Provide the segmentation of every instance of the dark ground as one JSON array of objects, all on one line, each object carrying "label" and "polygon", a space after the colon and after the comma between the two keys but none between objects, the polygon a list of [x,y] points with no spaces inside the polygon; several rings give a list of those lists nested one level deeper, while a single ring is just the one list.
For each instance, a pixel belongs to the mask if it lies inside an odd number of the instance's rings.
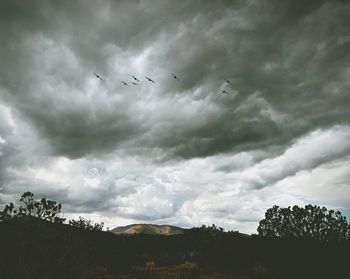
[{"label": "dark ground", "polygon": [[58,278],[175,278],[179,279],[202,278],[293,278],[297,279],[310,278],[327,278],[332,279],[349,278],[349,265],[350,242],[335,243],[300,240],[292,240],[262,239],[258,237],[249,237],[236,233],[219,233],[214,235],[198,231],[188,231],[182,235],[169,236],[135,235],[116,235],[106,232],[90,232],[77,230],[67,225],[55,224],[37,219],[24,219],[0,223],[0,279],[19,278],[23,279]]}]

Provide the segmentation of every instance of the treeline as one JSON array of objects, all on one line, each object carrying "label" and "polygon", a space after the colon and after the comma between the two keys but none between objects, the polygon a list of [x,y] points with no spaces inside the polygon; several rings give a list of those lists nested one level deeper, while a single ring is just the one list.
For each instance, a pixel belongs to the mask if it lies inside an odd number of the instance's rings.
[{"label": "treeline", "polygon": [[86,230],[84,218],[65,223],[65,219],[61,217],[61,204],[45,199],[35,200],[31,192],[26,192],[21,197],[20,204],[17,208],[12,204],[7,205],[1,213],[0,232],[0,277],[12,279],[19,278],[35,279],[46,278],[105,278],[143,279],[147,278],[188,279],[214,279],[233,278],[237,279],[300,278],[348,278],[344,275],[348,270],[348,253],[350,249],[349,232],[349,224],[341,213],[314,206],[286,208],[273,207],[266,212],[265,218],[260,222],[257,235],[245,235],[235,231],[225,232],[223,228],[212,225],[185,230],[184,234],[171,236],[147,235],[117,235],[107,232],[103,232],[101,227],[90,229],[97,223],[90,222]]},{"label": "treeline", "polygon": [[[44,198],[37,200],[34,199],[34,194],[30,192],[26,192],[21,195],[20,200],[20,204],[17,209],[12,202],[4,207],[3,211],[0,212],[0,222],[11,220],[23,217],[28,216],[45,220],[49,222],[61,224],[67,220],[64,218],[60,217],[62,207],[61,203],[58,203],[55,201]],[[104,226],[104,222],[97,223],[79,216],[79,219],[75,220],[73,219],[68,222],[69,225],[78,229],[86,230],[91,231],[102,231]]]},{"label": "treeline", "polygon": [[[260,221],[257,230],[259,236],[266,238],[297,239],[308,239],[324,241],[344,241],[350,239],[350,224],[340,211],[328,210],[327,208],[314,205],[307,205],[304,207],[295,206],[286,208],[281,208],[278,206],[274,206],[266,211],[264,219]],[[62,205],[54,201],[43,198],[39,200],[34,200],[34,194],[30,192],[24,192],[20,198],[20,204],[17,210],[12,202],[3,209],[0,213],[0,222],[26,216],[31,216],[55,223],[64,223],[66,219],[60,217]],[[97,231],[103,231],[104,223],[97,223],[79,216],[78,220],[71,219],[68,223],[70,226],[84,230]],[[204,232],[207,234],[220,235],[224,232],[223,228],[217,227],[214,225],[210,227],[204,226],[198,228],[192,228],[192,232]]]}]

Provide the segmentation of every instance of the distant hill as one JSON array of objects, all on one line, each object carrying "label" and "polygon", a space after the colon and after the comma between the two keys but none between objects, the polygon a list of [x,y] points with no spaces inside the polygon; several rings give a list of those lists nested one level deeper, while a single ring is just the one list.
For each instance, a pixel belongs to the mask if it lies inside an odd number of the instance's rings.
[{"label": "distant hill", "polygon": [[143,224],[132,224],[130,225],[117,227],[110,231],[113,233],[118,234],[142,234],[161,235],[174,235],[183,234],[185,229],[179,227],[167,225],[163,225]]}]

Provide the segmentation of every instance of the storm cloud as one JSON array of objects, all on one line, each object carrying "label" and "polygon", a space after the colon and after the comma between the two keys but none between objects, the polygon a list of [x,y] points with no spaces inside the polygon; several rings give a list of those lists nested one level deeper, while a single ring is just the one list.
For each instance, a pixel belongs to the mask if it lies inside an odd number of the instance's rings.
[{"label": "storm cloud", "polygon": [[[169,223],[185,226],[215,223],[224,227],[253,232],[266,209],[274,204],[285,205],[315,203],[350,212],[350,187],[349,183],[350,131],[350,4],[341,0],[285,1],[162,1],[158,0],[140,1],[5,1],[0,2],[0,32],[2,41],[0,51],[0,204],[11,201],[27,190],[62,202],[67,216],[85,215],[100,218],[111,226],[133,222]],[[141,81],[138,85],[131,85],[132,74]],[[146,76],[152,78],[156,83],[147,82]],[[101,75],[103,79],[97,79],[93,73]],[[179,80],[174,79],[171,73],[176,73]]]}]

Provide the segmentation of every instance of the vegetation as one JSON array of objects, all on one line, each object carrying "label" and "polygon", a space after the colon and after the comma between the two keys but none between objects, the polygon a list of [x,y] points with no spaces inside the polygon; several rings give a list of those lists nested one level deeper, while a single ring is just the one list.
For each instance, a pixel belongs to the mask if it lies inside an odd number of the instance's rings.
[{"label": "vegetation", "polygon": [[265,214],[265,219],[261,220],[259,224],[258,231],[259,235],[265,237],[277,237],[286,239],[293,238],[302,238],[325,241],[341,241],[350,239],[350,225],[347,221],[345,216],[342,216],[341,212],[332,210],[328,210],[324,207],[307,205],[303,208],[298,206],[282,208],[275,206],[267,210]]},{"label": "vegetation", "polygon": [[62,223],[66,220],[58,216],[61,211],[61,204],[54,201],[43,198],[39,201],[34,199],[34,194],[30,192],[24,192],[20,198],[21,205],[16,210],[13,205],[15,204],[11,203],[5,206],[4,210],[0,214],[0,221],[4,221],[19,217],[28,216],[36,217],[50,222],[58,223]]},{"label": "vegetation", "polygon": [[273,239],[261,237],[251,237],[225,232],[221,235],[210,236],[187,233],[180,235],[169,236],[149,235],[116,235],[112,233],[80,230],[66,224],[58,224],[44,221],[38,218],[22,219],[16,218],[8,222],[0,222],[0,266],[1,278],[25,278],[29,279],[52,278],[84,278],[142,279],[217,278],[247,279],[264,278],[286,279],[303,278],[344,278],[343,274],[348,273],[348,252],[350,248],[350,242],[323,242],[317,241]]},{"label": "vegetation", "polygon": [[[40,200],[34,200],[34,194],[30,192],[26,192],[21,195],[20,200],[21,205],[16,210],[12,202],[8,205],[5,206],[4,210],[0,212],[0,221],[6,221],[21,217],[28,216],[34,217],[45,220],[51,222],[58,223],[62,224],[66,219],[58,216],[61,212],[62,207],[61,204],[54,201],[43,198]],[[102,231],[104,226],[103,222],[99,223],[91,221],[80,216],[78,220],[69,220],[69,225],[75,228],[83,230],[92,231]]]},{"label": "vegetation", "polygon": [[210,226],[203,225],[200,227],[194,227],[190,229],[188,233],[201,234],[214,237],[217,236],[221,235],[224,233],[224,229],[221,227],[219,227],[214,224],[213,224]]},{"label": "vegetation", "polygon": [[[94,223],[81,217],[66,224],[55,219],[62,208],[55,202],[44,199],[36,201],[30,192],[22,194],[20,208],[15,209],[13,204],[8,204],[1,213],[0,232],[0,278],[40,278],[63,278],[146,279],[270,279],[315,278],[319,279],[344,278],[348,268],[348,252],[350,248],[350,241],[344,232],[345,225],[349,226],[345,218],[339,213],[312,206],[289,209],[274,207],[268,210],[264,219],[259,223],[259,236],[249,236],[232,231],[227,232],[215,225],[189,229],[183,234],[168,236],[139,234],[133,235],[119,235],[102,231],[103,224]],[[312,232],[312,237],[304,237],[308,233]],[[19,216],[30,216],[33,218],[19,218]],[[303,234],[291,233],[285,234],[289,232],[303,232]]]},{"label": "vegetation", "polygon": [[189,229],[184,233],[188,234],[200,236],[204,237],[215,238],[219,238],[224,236],[228,234],[239,235],[240,235],[239,231],[231,231],[225,232],[223,228],[215,225],[216,224],[212,224],[211,226],[202,225],[201,227],[194,227],[190,229]]},{"label": "vegetation", "polygon": [[84,218],[80,216],[79,217],[78,221],[73,219],[69,221],[69,225],[76,228],[83,230],[92,231],[102,231],[104,226],[104,224],[103,222],[99,223],[95,223],[90,220]]}]

